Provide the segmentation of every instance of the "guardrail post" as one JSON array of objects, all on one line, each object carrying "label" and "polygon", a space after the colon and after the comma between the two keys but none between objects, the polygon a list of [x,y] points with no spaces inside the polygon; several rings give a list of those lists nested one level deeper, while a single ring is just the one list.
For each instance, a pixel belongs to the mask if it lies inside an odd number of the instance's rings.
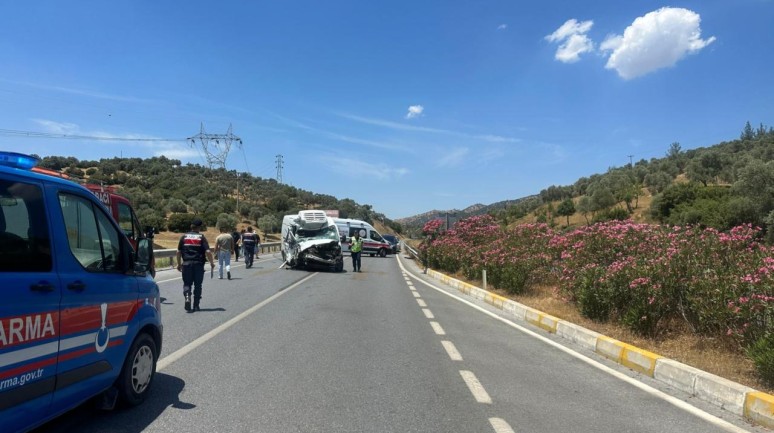
[{"label": "guardrail post", "polygon": [[482,272],[483,286],[483,290],[486,291],[487,289],[487,278],[486,269],[483,269]]}]

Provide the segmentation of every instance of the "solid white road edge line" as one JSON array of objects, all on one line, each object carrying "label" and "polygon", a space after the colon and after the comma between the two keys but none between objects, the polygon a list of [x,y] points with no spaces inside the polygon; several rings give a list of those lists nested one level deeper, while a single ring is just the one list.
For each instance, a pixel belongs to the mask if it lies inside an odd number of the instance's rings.
[{"label": "solid white road edge line", "polygon": [[460,370],[461,375],[466,384],[473,395],[477,402],[487,404],[491,404],[492,402],[491,398],[478,380],[473,372],[465,370]]},{"label": "solid white road edge line", "polygon": [[[728,422],[706,412],[675,397],[665,393],[628,376],[549,339],[485,309],[438,287],[412,275],[415,280],[437,291],[461,302],[483,313],[547,344],[572,356],[590,365],[638,388],[653,396],[661,399],[718,427],[730,432],[739,433],[750,433],[749,431]],[[406,270],[401,260],[398,260],[399,265],[405,273]]]},{"label": "solid white road edge line", "polygon": [[208,341],[240,321],[269,303],[307,281],[319,273],[315,272],[307,277],[293,284],[287,288],[277,293],[236,316],[198,338],[171,354],[158,361],[156,370],[160,371],[165,368]]}]

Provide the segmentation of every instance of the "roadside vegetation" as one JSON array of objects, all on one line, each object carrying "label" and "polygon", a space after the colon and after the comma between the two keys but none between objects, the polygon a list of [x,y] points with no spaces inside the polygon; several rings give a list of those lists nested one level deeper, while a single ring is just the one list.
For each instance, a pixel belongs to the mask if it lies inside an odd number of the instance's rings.
[{"label": "roadside vegetation", "polygon": [[761,125],[755,129],[747,122],[738,140],[685,152],[674,142],[663,159],[644,160],[580,180],[569,186],[552,186],[526,201],[458,221],[447,230],[445,219],[428,220],[422,228],[421,253],[429,266],[478,284],[485,268],[489,284],[502,293],[528,305],[714,373],[771,393],[774,388],[774,247],[774,130]]}]

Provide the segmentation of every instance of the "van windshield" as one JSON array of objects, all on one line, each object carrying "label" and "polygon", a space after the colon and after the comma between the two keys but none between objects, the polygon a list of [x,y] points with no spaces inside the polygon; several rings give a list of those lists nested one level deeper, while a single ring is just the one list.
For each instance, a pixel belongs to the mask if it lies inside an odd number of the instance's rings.
[{"label": "van windshield", "polygon": [[299,239],[323,239],[340,240],[335,225],[331,225],[317,230],[302,229],[298,229],[295,236]]}]

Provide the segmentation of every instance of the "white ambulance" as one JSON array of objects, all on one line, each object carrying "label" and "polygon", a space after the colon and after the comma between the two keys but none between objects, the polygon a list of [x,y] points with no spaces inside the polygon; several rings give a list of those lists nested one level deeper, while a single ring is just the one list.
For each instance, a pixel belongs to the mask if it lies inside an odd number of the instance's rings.
[{"label": "white ambulance", "polygon": [[353,234],[357,231],[363,240],[363,253],[372,256],[377,256],[384,257],[388,254],[392,253],[392,245],[380,235],[378,231],[370,224],[361,220],[342,218],[333,218],[343,239],[341,243],[343,252],[349,252],[349,241]]}]

